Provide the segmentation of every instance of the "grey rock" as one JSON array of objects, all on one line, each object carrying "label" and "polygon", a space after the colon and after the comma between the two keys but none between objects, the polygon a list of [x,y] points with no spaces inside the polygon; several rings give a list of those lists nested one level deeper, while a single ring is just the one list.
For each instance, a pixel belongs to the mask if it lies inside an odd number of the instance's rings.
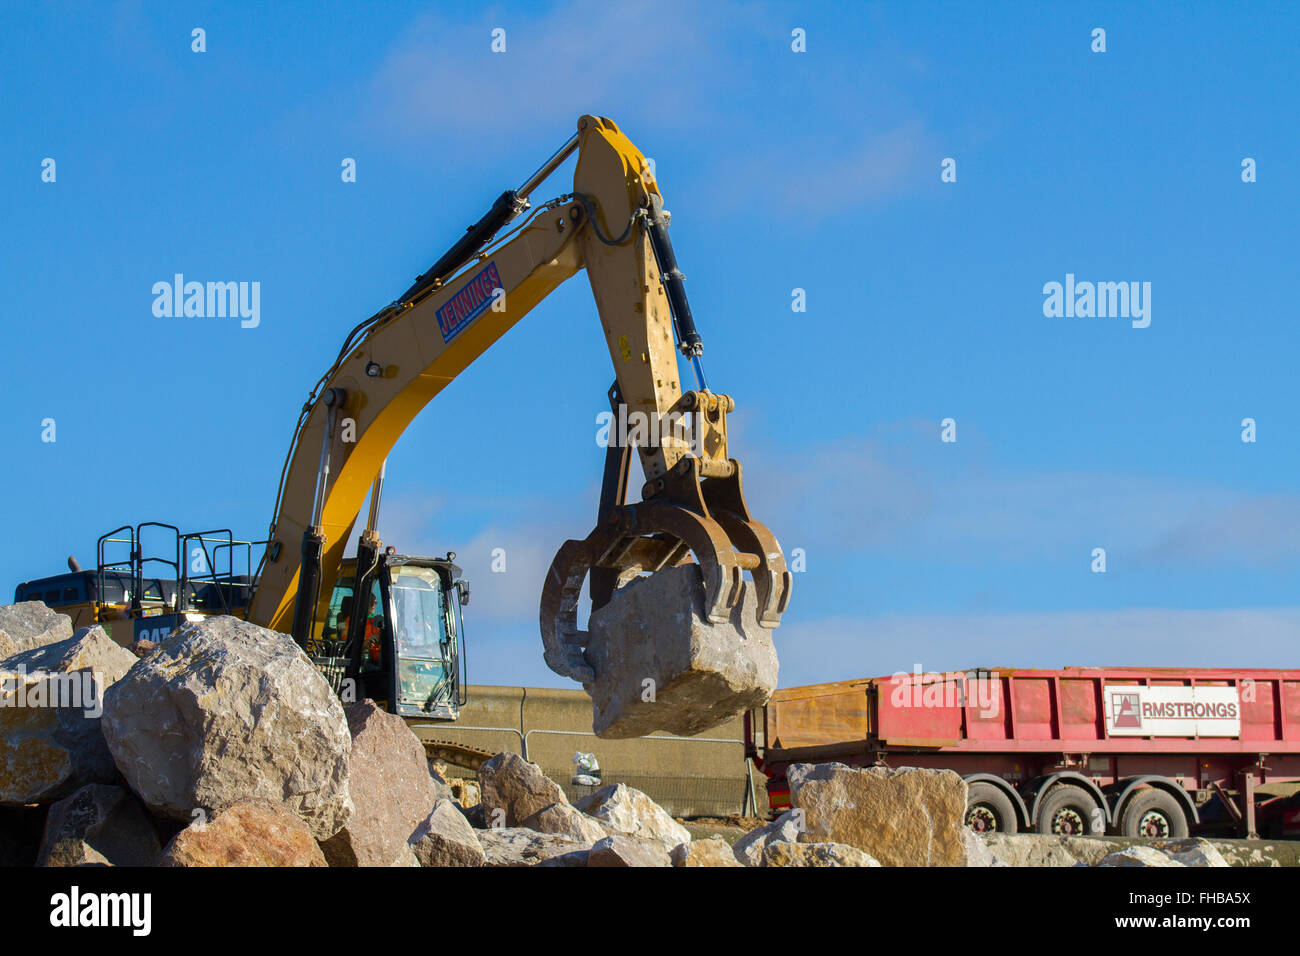
[{"label": "grey rock", "polygon": [[1179,864],[1191,867],[1226,867],[1230,865],[1221,853],[1210,841],[1203,838],[1187,838],[1175,840],[1154,840],[1148,846],[1163,853]]},{"label": "grey rock", "polygon": [[622,784],[612,784],[578,801],[577,808],[592,817],[611,834],[620,834],[658,842],[668,851],[682,843],[691,841],[690,832],[643,792]]},{"label": "grey rock", "polygon": [[995,857],[1006,865],[1014,867],[1071,867],[1079,864],[1093,866],[1116,849],[1114,844],[1105,840],[1086,837],[1072,837],[1029,833],[1017,834],[989,833],[980,837]]},{"label": "grey rock", "polygon": [[1143,845],[1133,845],[1120,851],[1109,854],[1096,864],[1099,867],[1184,867],[1184,864],[1173,859],[1169,856],[1152,847]]},{"label": "grey rock", "polygon": [[982,836],[969,828],[965,828],[964,839],[966,847],[966,867],[1005,867],[1007,864],[996,856]]},{"label": "grey rock", "polygon": [[[591,613],[585,656],[596,678],[584,686],[594,699],[593,732],[606,739],[643,736],[657,730],[682,735],[697,735],[747,710],[765,704],[776,687],[778,664],[770,630],[757,625],[757,601],[752,583],[744,582],[741,596],[726,623],[711,623],[704,615],[704,583],[699,565],[687,564],[637,578],[618,590],[607,604]],[[645,700],[646,679],[654,682],[654,700]]]},{"label": "grey rock", "polygon": [[39,600],[0,606],[0,631],[20,652],[71,638],[73,632],[71,618],[66,615],[54,612]]},{"label": "grey rock", "polygon": [[798,843],[775,841],[765,847],[762,860],[763,867],[881,867],[880,863],[871,856],[856,847],[837,843]]},{"label": "grey rock", "polygon": [[70,673],[89,670],[96,677],[97,690],[101,693],[127,673],[138,659],[131,652],[114,641],[101,626],[93,626],[80,629],[66,640],[41,645],[15,654],[0,662],[0,668],[11,671]]},{"label": "grey rock", "polygon": [[326,839],[344,827],[353,809],[346,780],[352,740],[343,708],[318,670],[289,636],[226,615],[182,625],[105,693],[104,735],[116,764],[133,791],[158,815],[189,821],[197,808],[211,812],[241,800],[264,800],[285,805],[307,823],[316,839]]},{"label": "grey rock", "polygon": [[582,843],[592,844],[608,835],[607,830],[598,821],[568,804],[554,804],[534,814],[522,822],[521,826],[540,832],[560,835]]},{"label": "grey rock", "polygon": [[590,867],[668,867],[672,865],[670,856],[661,843],[616,834],[601,839],[592,846],[586,863]]},{"label": "grey rock", "polygon": [[92,783],[51,805],[37,860],[37,866],[59,867],[88,865],[147,866],[153,864],[161,849],[159,840],[145,809],[133,795],[124,788]]},{"label": "grey rock", "polygon": [[761,866],[764,853],[768,845],[773,842],[797,842],[799,838],[799,816],[793,809],[783,813],[775,820],[750,831],[736,841],[732,848],[735,859],[744,866],[755,867]]},{"label": "grey rock", "polygon": [[491,827],[475,833],[486,856],[485,865],[491,867],[518,867],[533,866],[555,857],[579,851],[588,851],[590,847],[554,834],[544,834],[524,828]]},{"label": "grey rock", "polygon": [[452,801],[444,799],[438,801],[430,814],[417,828],[410,838],[411,848],[422,867],[469,867],[482,866],[486,859],[484,851],[475,831]]}]

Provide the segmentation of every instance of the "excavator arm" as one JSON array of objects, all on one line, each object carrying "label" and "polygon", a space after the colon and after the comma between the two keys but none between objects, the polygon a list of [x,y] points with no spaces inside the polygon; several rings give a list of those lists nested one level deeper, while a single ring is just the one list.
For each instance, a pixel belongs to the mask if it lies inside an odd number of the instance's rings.
[{"label": "excavator arm", "polygon": [[[576,627],[578,593],[589,572],[596,606],[608,600],[616,583],[632,573],[648,573],[694,558],[704,572],[707,615],[714,621],[726,620],[748,570],[755,581],[761,625],[775,627],[789,598],[791,580],[775,537],[751,517],[744,501],[739,463],[727,456],[726,417],[735,403],[706,389],[700,357],[702,349],[672,252],[659,189],[643,156],[610,119],[583,116],[576,135],[518,190],[505,193],[481,221],[397,301],[356,328],[303,407],[283,474],[267,548],[248,611],[249,619],[308,642],[325,614],[346,546],[368,492],[374,494],[361,549],[379,547],[374,525],[385,459],[408,424],[440,391],[566,279],[586,269],[617,378],[610,395],[629,420],[650,423],[626,444],[610,446],[598,525],[587,538],[564,543],[542,589],[541,625],[546,661],[559,674],[585,682],[593,676],[581,652],[587,636]],[[575,149],[579,152],[572,193],[538,207],[519,227],[497,240],[496,233],[528,207],[527,195]],[[639,504],[625,503],[630,451],[635,448],[646,479]],[[699,388],[683,391],[678,373],[677,352],[690,359]]]}]

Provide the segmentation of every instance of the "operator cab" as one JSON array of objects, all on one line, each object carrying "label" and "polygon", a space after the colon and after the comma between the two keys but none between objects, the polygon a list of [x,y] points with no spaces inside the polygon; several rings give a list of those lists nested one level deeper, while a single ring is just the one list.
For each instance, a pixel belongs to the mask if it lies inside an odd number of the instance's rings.
[{"label": "operator cab", "polygon": [[445,560],[383,553],[365,592],[359,650],[345,639],[358,595],[354,593],[355,561],[345,561],[333,591],[319,646],[312,656],[342,692],[350,660],[359,662],[354,698],[369,697],[400,716],[456,720],[465,701],[466,666],[461,607],[468,603],[469,589],[450,553]]}]

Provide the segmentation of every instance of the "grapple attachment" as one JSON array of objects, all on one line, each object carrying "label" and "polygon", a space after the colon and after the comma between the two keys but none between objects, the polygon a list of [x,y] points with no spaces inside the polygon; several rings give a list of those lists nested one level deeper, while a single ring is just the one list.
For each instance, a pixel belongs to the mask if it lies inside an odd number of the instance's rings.
[{"label": "grapple attachment", "polygon": [[[557,673],[592,686],[598,677],[586,652],[591,635],[577,627],[578,597],[590,572],[593,617],[610,602],[619,600],[618,590],[640,576],[695,562],[703,582],[702,603],[697,589],[684,582],[679,600],[699,618],[724,627],[729,624],[738,629],[775,629],[789,601],[792,583],[779,543],[767,527],[752,518],[744,499],[739,462],[682,458],[667,475],[645,486],[645,500],[636,504],[615,504],[586,539],[566,541],[555,557],[543,588],[540,619],[546,663]],[[753,618],[735,613],[747,589],[752,589]],[[668,641],[681,635],[639,634],[635,639]],[[679,617],[689,625],[691,613]],[[740,633],[739,638],[760,636]]]}]

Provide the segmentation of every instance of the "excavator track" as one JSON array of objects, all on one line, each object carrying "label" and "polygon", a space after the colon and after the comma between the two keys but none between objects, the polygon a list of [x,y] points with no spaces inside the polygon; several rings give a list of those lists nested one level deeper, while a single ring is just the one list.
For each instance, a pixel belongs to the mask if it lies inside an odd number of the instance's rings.
[{"label": "excavator track", "polygon": [[464,768],[475,772],[488,760],[495,756],[494,752],[447,740],[421,739],[428,759],[440,760],[450,765]]}]

